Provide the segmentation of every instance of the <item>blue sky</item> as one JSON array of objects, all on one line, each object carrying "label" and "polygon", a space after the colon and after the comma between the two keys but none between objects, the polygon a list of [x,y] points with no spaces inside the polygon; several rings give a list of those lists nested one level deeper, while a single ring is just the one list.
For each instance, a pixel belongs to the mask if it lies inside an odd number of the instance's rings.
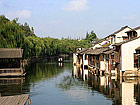
[{"label": "blue sky", "polygon": [[19,17],[19,22],[22,23],[26,22],[31,26],[33,26],[35,30],[35,34],[40,37],[51,37],[56,38],[69,37],[74,38],[85,37],[86,32],[89,31],[94,30],[96,34],[97,34],[99,38],[102,38],[116,31],[123,26],[127,25],[133,28],[140,26],[140,11],[139,13],[140,7],[140,0],[0,0],[0,15],[4,15],[10,19],[15,19],[13,18]]}]

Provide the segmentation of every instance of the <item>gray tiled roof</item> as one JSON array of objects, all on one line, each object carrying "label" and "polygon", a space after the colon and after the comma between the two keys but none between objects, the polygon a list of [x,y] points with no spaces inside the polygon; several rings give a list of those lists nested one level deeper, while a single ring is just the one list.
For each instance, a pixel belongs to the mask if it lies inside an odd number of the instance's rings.
[{"label": "gray tiled roof", "polygon": [[127,33],[132,31],[136,31],[136,30],[140,29],[140,26],[137,27],[126,32]]},{"label": "gray tiled roof", "polygon": [[114,52],[114,49],[109,49],[109,50],[102,52],[105,54],[110,54]]},{"label": "gray tiled roof", "polygon": [[122,31],[127,28],[128,28],[132,29],[130,27],[126,26],[123,27],[117,31],[112,34],[113,35],[114,35]]},{"label": "gray tiled roof", "polygon": [[140,50],[140,45],[139,47],[134,50]]},{"label": "gray tiled roof", "polygon": [[10,48],[0,48],[0,58],[8,58],[6,59],[11,58],[22,58],[23,54],[23,49],[19,49],[13,48],[14,49]]},{"label": "gray tiled roof", "polygon": [[91,49],[91,48],[81,53],[84,54],[89,54],[98,55],[102,53],[103,53],[103,51],[109,50],[109,47],[99,47],[101,48]]}]

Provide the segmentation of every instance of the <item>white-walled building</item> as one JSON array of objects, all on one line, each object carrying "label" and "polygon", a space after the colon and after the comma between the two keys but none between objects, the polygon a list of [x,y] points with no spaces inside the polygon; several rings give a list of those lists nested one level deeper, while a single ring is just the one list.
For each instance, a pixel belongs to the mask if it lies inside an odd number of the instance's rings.
[{"label": "white-walled building", "polygon": [[[79,65],[84,69],[89,69],[89,66],[95,68],[101,75],[105,73],[109,74],[113,74],[113,75],[118,73],[118,74],[126,76],[136,76],[138,72],[137,72],[140,66],[139,53],[140,55],[140,27],[139,27],[132,29],[130,27],[126,26],[124,27],[123,27],[119,30],[101,40],[100,40],[95,43],[94,43],[93,47],[86,49],[80,49],[75,53],[73,55],[73,60],[74,64],[78,64]],[[135,71],[133,74],[128,72],[132,72]]]},{"label": "white-walled building", "polygon": [[119,30],[116,32],[112,34],[115,35],[115,40],[114,38],[115,42],[114,40],[115,43],[112,44],[118,43],[122,42],[127,39],[128,36],[126,32],[131,30],[131,28],[127,26],[123,27]]},{"label": "white-walled building", "polygon": [[[123,73],[124,71],[124,75],[133,76],[135,76],[137,71],[139,67],[137,66],[140,64],[134,64],[139,62],[139,57],[136,55],[139,55],[139,51],[138,54],[136,51],[138,47],[139,49],[140,45],[140,37],[135,37],[135,38],[119,43],[118,43],[114,45],[116,48],[114,58],[116,59],[114,59],[117,65],[119,65],[119,67],[120,73]],[[135,71],[134,74],[128,73],[131,71]],[[119,74],[122,75],[123,75],[123,74]],[[137,60],[136,58],[137,56]]]},{"label": "white-walled building", "polygon": [[[94,42],[93,49],[101,47],[105,47],[110,45],[114,45],[113,44],[122,42],[127,39],[128,39],[128,36],[126,32],[131,31],[129,30],[133,30],[129,27],[127,26],[125,26],[123,27],[117,31],[108,36],[103,39],[98,41],[95,43]],[[139,28],[140,30],[140,27]]]}]

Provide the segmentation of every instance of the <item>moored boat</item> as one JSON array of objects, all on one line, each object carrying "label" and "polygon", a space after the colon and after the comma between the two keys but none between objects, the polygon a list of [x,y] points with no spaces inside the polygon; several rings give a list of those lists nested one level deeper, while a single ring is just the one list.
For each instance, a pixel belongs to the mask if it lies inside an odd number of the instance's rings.
[{"label": "moored boat", "polygon": [[58,62],[63,62],[63,58],[61,56],[59,59],[58,57]]}]

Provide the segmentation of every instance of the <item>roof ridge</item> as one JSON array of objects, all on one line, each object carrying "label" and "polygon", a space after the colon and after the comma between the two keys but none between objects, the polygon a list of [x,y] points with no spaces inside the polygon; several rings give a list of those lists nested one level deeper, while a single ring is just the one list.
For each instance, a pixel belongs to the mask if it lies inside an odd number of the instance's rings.
[{"label": "roof ridge", "polygon": [[130,27],[126,25],[126,26],[121,27],[120,29],[112,34],[111,35],[117,34],[118,33],[122,31],[126,28],[130,28],[131,29]]}]

